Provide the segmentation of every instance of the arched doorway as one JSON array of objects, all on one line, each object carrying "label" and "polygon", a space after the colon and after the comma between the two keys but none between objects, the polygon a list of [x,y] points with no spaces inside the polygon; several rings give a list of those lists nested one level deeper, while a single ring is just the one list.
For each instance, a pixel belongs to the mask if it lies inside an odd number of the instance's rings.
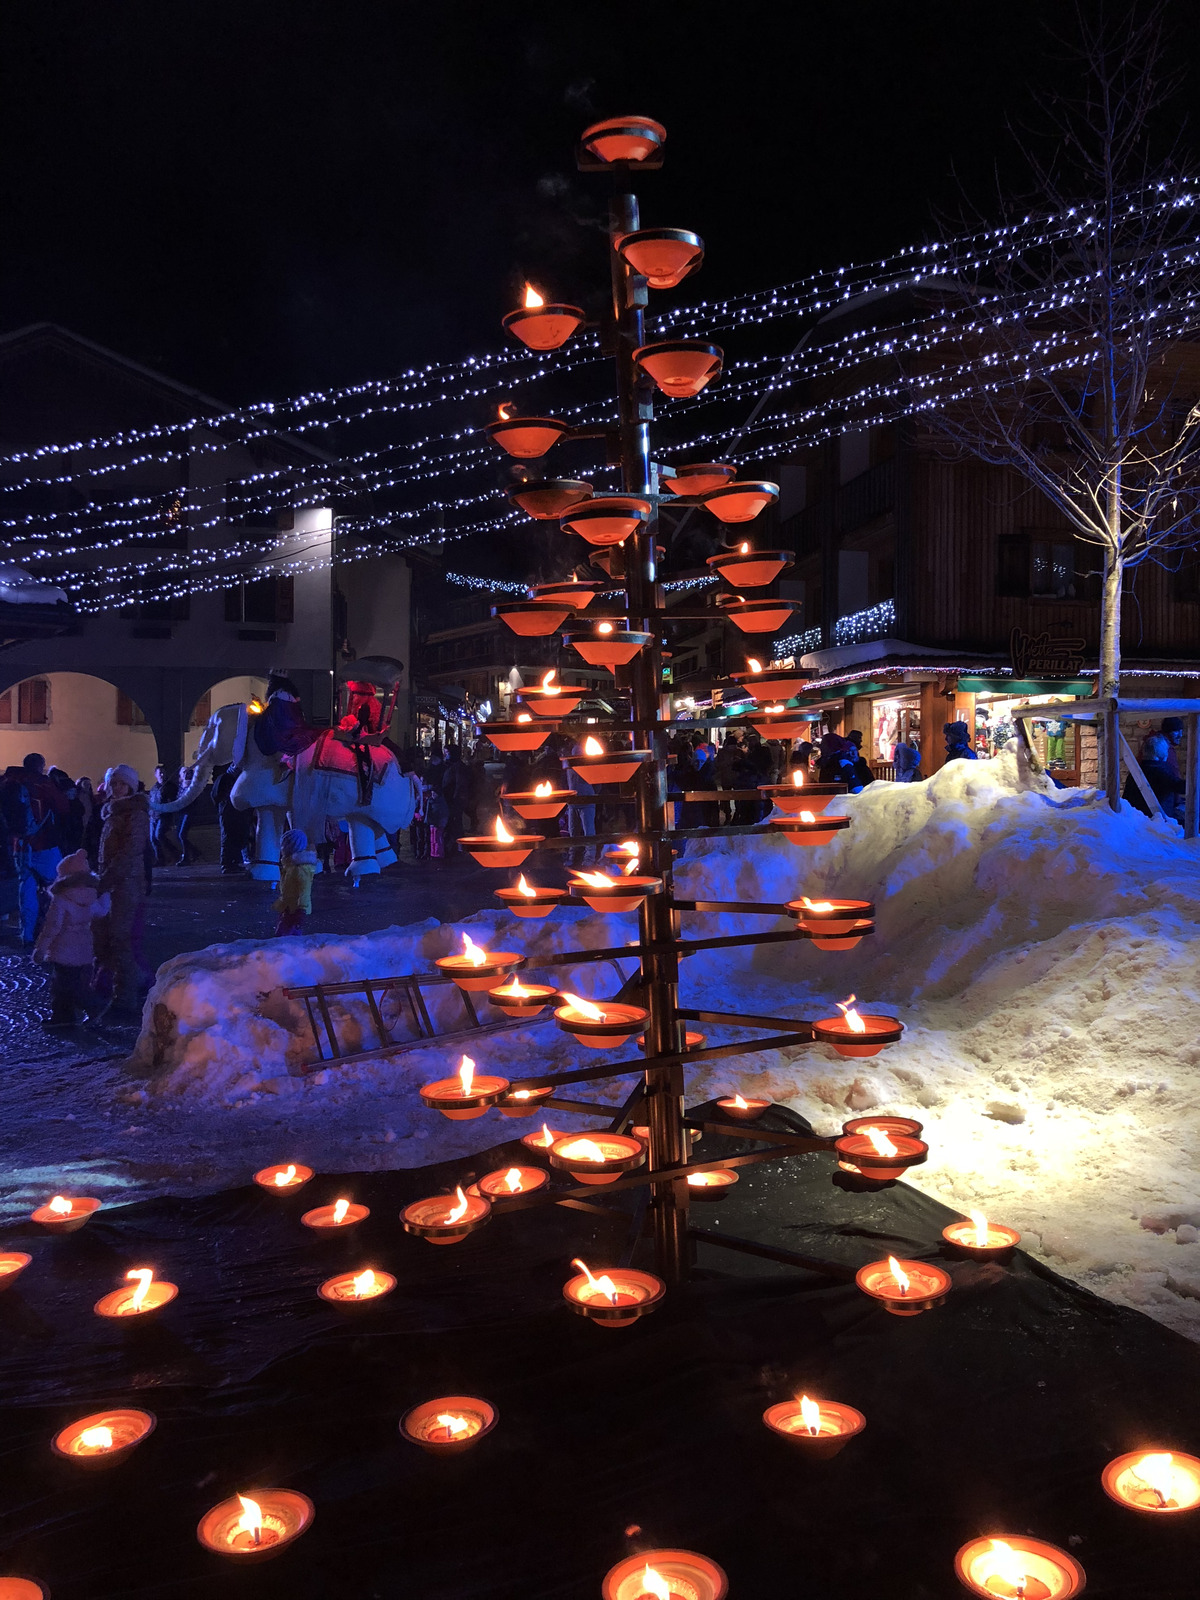
[{"label": "arched doorway", "polygon": [[225,705],[240,703],[248,704],[257,699],[261,705],[266,703],[267,678],[250,675],[242,675],[223,679],[216,683],[199,698],[193,708],[188,726],[184,731],[184,765],[191,764],[204,729],[213,711]]},{"label": "arched doorway", "polygon": [[86,673],[50,672],[27,678],[0,693],[0,766],[19,766],[26,754],[36,751],[44,756],[48,767],[57,766],[74,778],[86,776],[98,784],[109,766],[124,763],[134,768],[148,788],[153,783],[158,756],[157,740],[138,703],[114,684]]}]

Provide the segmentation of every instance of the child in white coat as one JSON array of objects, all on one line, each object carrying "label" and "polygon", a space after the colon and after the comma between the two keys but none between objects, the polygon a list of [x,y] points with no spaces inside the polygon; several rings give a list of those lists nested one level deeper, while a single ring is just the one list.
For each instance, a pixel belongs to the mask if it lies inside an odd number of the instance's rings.
[{"label": "child in white coat", "polygon": [[50,904],[33,952],[34,960],[53,967],[52,1011],[46,1027],[59,1028],[74,1026],[91,1003],[90,980],[94,956],[93,921],[109,913],[110,896],[100,894],[98,880],[90,871],[86,851],[80,850],[60,861],[50,892]]}]

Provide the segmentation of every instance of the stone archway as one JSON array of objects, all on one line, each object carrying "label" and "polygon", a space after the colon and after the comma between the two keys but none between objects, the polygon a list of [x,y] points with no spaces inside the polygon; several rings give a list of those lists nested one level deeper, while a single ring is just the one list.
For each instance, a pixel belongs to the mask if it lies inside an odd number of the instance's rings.
[{"label": "stone archway", "polygon": [[115,683],[92,674],[54,671],[34,674],[14,682],[0,694],[0,766],[19,765],[26,754],[36,751],[44,756],[48,767],[59,766],[73,777],[88,776],[95,786],[111,764],[126,763],[134,768],[148,788],[153,783],[159,748],[153,729],[139,704]]}]

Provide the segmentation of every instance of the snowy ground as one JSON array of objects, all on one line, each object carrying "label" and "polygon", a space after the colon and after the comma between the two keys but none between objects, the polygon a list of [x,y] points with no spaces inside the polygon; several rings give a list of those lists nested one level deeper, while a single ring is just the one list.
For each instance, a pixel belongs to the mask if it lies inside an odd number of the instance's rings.
[{"label": "snowy ground", "polygon": [[[824,850],[801,850],[778,838],[718,840],[688,852],[678,875],[680,893],[741,900],[848,894],[876,899],[879,933],[852,952],[826,953],[791,944],[693,957],[684,965],[683,1004],[794,1016],[826,1014],[851,991],[906,1021],[904,1041],[872,1060],[846,1061],[824,1046],[746,1056],[689,1072],[691,1100],[740,1087],[790,1104],[830,1132],[849,1114],[874,1109],[915,1114],[925,1122],[931,1160],[908,1180],[956,1207],[976,1206],[1022,1230],[1028,1247],[1065,1275],[1200,1339],[1200,991],[1200,849],[1126,807],[1114,817],[1091,795],[1022,786],[1010,756],[990,763],[957,763],[920,786],[880,785],[842,803],[855,825]],[[431,921],[367,936],[224,944],[163,964],[131,1068],[99,1063],[82,1073],[79,1107],[65,1114],[61,1097],[32,1085],[25,1107],[38,1122],[3,1202],[8,1216],[65,1182],[111,1198],[226,1186],[268,1160],[300,1158],[328,1171],[416,1165],[472,1150],[501,1134],[500,1119],[456,1125],[421,1110],[415,1087],[458,1064],[442,1046],[391,1061],[294,1076],[312,1050],[302,1009],[282,999],[281,985],[423,969],[457,944],[454,926]],[[537,955],[553,949],[623,945],[635,936],[636,921],[569,910],[539,924],[485,911],[465,922],[478,942]],[[579,1065],[582,1052],[551,1024],[480,1040],[479,1068],[507,1074]],[[611,963],[556,977],[582,994],[612,993],[620,981]],[[688,917],[686,931],[746,931],[747,919]],[[534,1125],[504,1122],[505,1134]]]}]

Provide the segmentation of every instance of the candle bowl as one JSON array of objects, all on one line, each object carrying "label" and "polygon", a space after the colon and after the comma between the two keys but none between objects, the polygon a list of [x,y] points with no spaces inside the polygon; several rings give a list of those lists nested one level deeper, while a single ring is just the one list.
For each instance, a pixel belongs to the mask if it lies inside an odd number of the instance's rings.
[{"label": "candle bowl", "polygon": [[[355,1309],[361,1306],[369,1305],[390,1293],[396,1287],[396,1278],[391,1274],[374,1269],[364,1269],[359,1272],[347,1272],[336,1275],[326,1280],[319,1286],[318,1293],[321,1299],[339,1308]],[[355,1287],[356,1280],[361,1280],[369,1270],[371,1274],[371,1282],[364,1284],[360,1282],[357,1291]]]},{"label": "candle bowl", "polygon": [[[707,558],[707,564],[724,580],[738,586],[752,588],[762,587],[772,582],[783,571],[794,564],[795,551],[779,550],[750,551],[718,554]],[[723,502],[727,509],[733,497],[742,497],[748,485],[734,484],[716,491],[714,496],[705,498],[706,508],[716,511]],[[724,517],[726,521],[752,519]]]},{"label": "candle bowl", "polygon": [[669,397],[684,398],[694,397],[720,372],[723,361],[723,349],[708,342],[697,340],[665,340],[639,347],[633,351],[633,360],[651,379],[661,392]]},{"label": "candle bowl", "polygon": [[912,1166],[922,1164],[927,1160],[928,1146],[921,1140],[905,1135],[887,1135],[897,1151],[895,1155],[880,1155],[866,1132],[842,1136],[835,1143],[835,1151],[841,1162],[850,1163],[849,1169],[872,1181],[881,1182],[897,1179]]},{"label": "candle bowl", "polygon": [[449,976],[458,988],[474,993],[485,992],[495,987],[507,976],[525,966],[527,957],[515,952],[485,952],[485,961],[477,963],[464,953],[435,959],[435,965],[444,975]]},{"label": "candle bowl", "polygon": [[902,1259],[897,1263],[910,1280],[908,1292],[903,1292],[892,1273],[887,1259],[867,1264],[856,1273],[855,1282],[862,1291],[877,1301],[885,1311],[897,1316],[908,1317],[916,1316],[941,1304],[951,1290],[951,1279],[946,1272],[930,1263]]},{"label": "candle bowl", "polygon": [[811,717],[797,710],[785,707],[766,706],[748,715],[747,720],[752,728],[765,739],[790,742],[804,734],[811,727]]},{"label": "candle bowl", "polygon": [[[629,875],[610,878],[605,884],[576,882],[569,887],[572,898],[582,899],[592,909],[598,912],[624,913],[636,910],[648,896],[662,893],[663,882],[660,877]],[[590,874],[594,878],[606,875]]]},{"label": "candle bowl", "polygon": [[609,1570],[602,1583],[602,1600],[645,1600],[643,1577],[647,1566],[669,1585],[670,1600],[723,1600],[728,1592],[728,1580],[722,1568],[707,1557],[692,1551],[672,1549],[655,1549],[624,1558]]},{"label": "candle bowl", "polygon": [[[704,507],[725,524],[748,522],[755,519],[768,506],[779,499],[779,485],[763,480],[735,480],[701,496]],[[733,552],[724,557],[709,558],[709,563],[730,582],[741,581],[751,588],[769,583],[780,571],[794,563],[794,551]],[[723,560],[729,564],[724,570],[718,563]],[[739,571],[754,574],[739,577]],[[769,572],[768,577],[760,574],[765,570]]]},{"label": "candle bowl", "polygon": [[509,1092],[509,1080],[498,1076],[475,1074],[472,1079],[470,1089],[465,1093],[460,1077],[456,1075],[420,1087],[419,1094],[426,1107],[439,1111],[450,1120],[473,1120],[480,1117]]},{"label": "candle bowl", "polygon": [[607,592],[612,588],[609,583],[590,580],[568,580],[535,585],[530,591],[530,598],[536,603],[568,606],[576,611],[586,609],[598,594]]},{"label": "candle bowl", "polygon": [[492,1207],[490,1201],[480,1195],[465,1194],[465,1211],[452,1221],[448,1220],[450,1213],[459,1209],[454,1196],[439,1195],[416,1201],[405,1207],[401,1214],[401,1220],[406,1231],[434,1245],[452,1245],[458,1243],[487,1223],[491,1219]]},{"label": "candle bowl", "polygon": [[542,417],[503,417],[488,425],[484,430],[490,440],[499,446],[509,455],[522,460],[533,460],[543,458],[557,442],[571,431],[571,425],[559,419]]},{"label": "candle bowl", "polygon": [[100,1208],[102,1203],[99,1199],[88,1197],[62,1197],[70,1200],[71,1211],[66,1214],[54,1211],[49,1203],[34,1209],[30,1218],[49,1232],[55,1234],[67,1234],[80,1230]]},{"label": "candle bowl", "polygon": [[534,751],[544,745],[552,733],[557,731],[558,723],[543,717],[535,722],[531,713],[526,713],[527,720],[491,721],[479,724],[479,732],[500,752]]},{"label": "candle bowl", "polygon": [[[404,1414],[399,1425],[402,1436],[431,1454],[440,1455],[459,1454],[472,1447],[495,1427],[498,1419],[497,1409],[485,1400],[473,1396],[452,1395],[440,1397],[413,1407]],[[465,1431],[439,1421],[445,1415],[467,1425]]]},{"label": "candle bowl", "polygon": [[740,1174],[730,1169],[710,1169],[689,1174],[687,1180],[689,1197],[694,1202],[718,1202],[726,1199],[732,1187],[738,1183]]},{"label": "candle bowl", "polygon": [[51,1600],[50,1590],[37,1580],[15,1575],[0,1577],[0,1600]]},{"label": "candle bowl", "polygon": [[632,661],[653,639],[652,633],[614,628],[601,634],[598,624],[596,629],[588,632],[566,631],[563,635],[564,643],[575,650],[586,663],[611,671]]},{"label": "candle bowl", "polygon": [[513,486],[507,492],[509,499],[536,520],[556,519],[570,507],[592,495],[592,485],[585,481],[560,478],[556,479],[539,479]]},{"label": "candle bowl", "polygon": [[[703,1048],[706,1043],[706,1036],[698,1031],[686,1030],[683,1049],[687,1052]],[[638,1041],[639,1045],[644,1052],[647,1048],[646,1037],[643,1032]],[[698,1130],[691,1130],[698,1135]]]},{"label": "candle bowl", "polygon": [[860,1020],[866,1025],[862,1031],[852,1029],[843,1016],[822,1019],[813,1023],[814,1041],[832,1045],[839,1055],[851,1058],[875,1056],[886,1046],[899,1041],[905,1026],[895,1018],[862,1014]]},{"label": "candle bowl", "polygon": [[949,1225],[942,1230],[942,1237],[957,1255],[982,1260],[1009,1257],[1022,1236],[1017,1230],[989,1221],[987,1225],[987,1238],[984,1244],[977,1242],[975,1225],[968,1219]]},{"label": "candle bowl", "polygon": [[570,1004],[556,1009],[554,1014],[559,1028],[574,1035],[582,1044],[595,1049],[619,1048],[646,1023],[648,1012],[643,1008],[611,1001],[597,1007],[603,1013],[600,1019],[589,1018]]},{"label": "candle bowl", "polygon": [[369,1208],[359,1204],[349,1204],[341,1221],[335,1221],[335,1205],[331,1204],[315,1208],[303,1214],[300,1220],[303,1225],[319,1233],[332,1235],[343,1231],[366,1219],[370,1214]]},{"label": "candle bowl", "polygon": [[[810,670],[794,667],[770,667],[758,672],[751,670],[730,674],[730,680],[752,695],[756,703],[785,701],[803,692],[809,680],[814,674]],[[765,788],[760,792],[771,793],[772,788]],[[836,786],[844,790],[846,785]]]},{"label": "candle bowl", "polygon": [[134,1297],[137,1292],[137,1286],[129,1285],[110,1292],[94,1304],[94,1313],[102,1317],[113,1319],[140,1318],[153,1314],[176,1299],[179,1291],[176,1284],[154,1278],[148,1285],[144,1296],[139,1304],[134,1304]]},{"label": "candle bowl", "polygon": [[[554,1143],[567,1136],[560,1131],[552,1130],[543,1122],[537,1131],[521,1136],[521,1142],[524,1147],[533,1153],[548,1160],[550,1151]],[[547,1133],[549,1137],[547,1142]]]},{"label": "candle bowl", "polygon": [[654,759],[651,751],[628,750],[594,755],[578,755],[563,759],[564,768],[568,766],[580,777],[590,784],[623,783],[634,777],[640,766]]},{"label": "candle bowl", "polygon": [[[1200,1459],[1194,1456],[1152,1447],[1120,1455],[1108,1464],[1101,1475],[1101,1486],[1109,1497],[1126,1508],[1156,1516],[1171,1515],[1193,1510],[1200,1504]],[[1165,1466],[1171,1482],[1162,1485],[1164,1495],[1135,1470],[1146,1457],[1170,1457]]]},{"label": "candle bowl", "polygon": [[559,991],[552,985],[521,985],[524,993],[515,994],[509,989],[502,987],[488,990],[489,1004],[511,1018],[533,1017],[541,1013],[558,995]]},{"label": "candle bowl", "polygon": [[510,1089],[509,1093],[500,1101],[496,1103],[496,1108],[502,1115],[512,1118],[528,1118],[536,1112],[542,1101],[552,1097],[556,1093],[553,1085],[543,1087]]},{"label": "candle bowl", "polygon": [[[786,815],[768,818],[768,827],[787,838],[791,844],[803,847],[818,847],[830,843],[837,832],[850,828],[851,820],[848,816],[833,816],[821,815],[814,812],[811,817]],[[811,811],[811,807],[804,808]]]},{"label": "candle bowl", "polygon": [[[493,1170],[479,1179],[477,1185],[479,1193],[498,1207],[503,1208],[504,1204],[536,1190],[544,1188],[549,1183],[549,1175],[545,1169],[525,1166],[510,1166]],[[510,1174],[518,1173],[519,1187],[515,1189],[510,1187]]]},{"label": "candle bowl", "polygon": [[[646,1148],[640,1139],[630,1135],[613,1134],[605,1130],[588,1130],[581,1133],[562,1135],[549,1149],[549,1162],[552,1167],[568,1171],[576,1182],[591,1185],[602,1185],[614,1182],[621,1175],[643,1165],[646,1160]],[[590,1151],[600,1151],[599,1157],[594,1155]]]},{"label": "candle bowl", "polygon": [[735,1097],[719,1098],[716,1104],[726,1117],[736,1121],[751,1122],[757,1120],[773,1103],[769,1098],[741,1097],[744,1102],[742,1106],[736,1105]]},{"label": "candle bowl", "polygon": [[526,820],[544,820],[559,816],[574,794],[571,789],[555,789],[544,795],[537,795],[534,791],[507,793],[501,798]]},{"label": "candle bowl", "polygon": [[792,602],[779,599],[755,599],[749,600],[733,597],[720,606],[719,614],[729,618],[742,632],[753,635],[775,633],[786,624],[795,608]]},{"label": "candle bowl", "polygon": [[466,836],[459,839],[459,848],[470,854],[479,865],[494,868],[513,868],[521,866],[532,851],[543,843],[542,835],[518,835],[500,841],[494,835]]},{"label": "candle bowl", "polygon": [[827,1460],[837,1455],[849,1441],[865,1429],[866,1417],[854,1408],[838,1402],[816,1401],[820,1414],[817,1434],[812,1434],[804,1421],[800,1400],[793,1400],[772,1405],[763,1414],[763,1423],[773,1432],[814,1460]]},{"label": "candle bowl", "polygon": [[771,799],[776,807],[787,815],[796,815],[803,811],[809,811],[819,818],[833,799],[848,792],[848,786],[840,783],[806,783],[799,785],[790,782],[786,784],[766,785],[759,790],[760,794]]},{"label": "candle bowl", "polygon": [[501,900],[502,904],[516,916],[528,919],[539,919],[548,917],[553,910],[570,897],[567,889],[538,887],[529,896],[517,886],[494,891],[495,897]]},{"label": "candle bowl", "polygon": [[[623,116],[604,120],[591,125],[581,135],[579,148],[597,164],[628,163],[644,163],[651,170],[659,164],[661,147],[667,136],[666,130],[661,124],[641,116]],[[599,170],[579,162],[581,170]]]},{"label": "candle bowl", "polygon": [[1022,1591],[1004,1579],[993,1545],[999,1538],[1012,1551],[1027,1579],[1022,1600],[1070,1600],[1085,1590],[1086,1578],[1082,1565],[1069,1553],[1049,1543],[1023,1536],[1005,1534],[975,1539],[960,1548],[955,1557],[954,1570],[961,1585],[971,1593],[993,1600],[997,1597],[1014,1600]]},{"label": "candle bowl", "polygon": [[887,1116],[862,1116],[843,1122],[842,1133],[848,1136],[862,1131],[868,1127],[875,1127],[891,1135],[899,1134],[919,1138],[923,1130],[923,1124],[915,1119],[892,1115]]},{"label": "candle bowl", "polygon": [[22,1252],[6,1252],[0,1255],[0,1293],[11,1288],[32,1260],[32,1255]]},{"label": "candle bowl", "polygon": [[[563,1296],[573,1311],[602,1327],[616,1328],[629,1326],[655,1309],[665,1296],[666,1286],[662,1279],[650,1273],[631,1268],[605,1268],[595,1272],[591,1280],[584,1272],[573,1277],[564,1285]],[[605,1278],[609,1278],[616,1292],[615,1300],[611,1300],[595,1285]]]},{"label": "candle bowl", "polygon": [[528,600],[505,603],[492,607],[492,615],[501,621],[510,631],[521,637],[550,637],[562,627],[571,613],[568,607]]},{"label": "candle bowl", "polygon": [[[280,1194],[293,1194],[305,1186],[313,1177],[313,1169],[298,1163],[279,1163],[259,1170],[253,1176],[253,1181],[268,1192]],[[277,1179],[284,1179],[289,1171],[294,1173],[293,1178],[286,1182],[278,1182]]]},{"label": "candle bowl", "polygon": [[590,545],[601,548],[620,545],[651,517],[652,503],[639,497],[626,495],[596,494],[567,508],[560,516],[560,526],[563,532],[577,535]]},{"label": "candle bowl", "polygon": [[823,950],[851,949],[857,945],[865,933],[873,931],[874,902],[844,899],[812,902],[802,899],[787,903],[787,913],[803,929],[811,935],[813,944]]},{"label": "candle bowl", "polygon": [[255,1545],[252,1534],[238,1526],[243,1517],[242,1497],[235,1495],[210,1509],[197,1526],[198,1541],[208,1549],[244,1562],[258,1562],[272,1558],[306,1531],[314,1521],[315,1509],[311,1500],[300,1492],[283,1489],[254,1489],[247,1491],[245,1498],[252,1500],[260,1507],[262,1516],[261,1542]]},{"label": "candle bowl", "polygon": [[582,309],[568,304],[557,303],[528,308],[522,307],[509,313],[502,319],[502,327],[530,349],[541,352],[557,349],[567,342],[586,319]]},{"label": "candle bowl", "polygon": [[[156,1417],[148,1411],[124,1408],[110,1408],[82,1418],[59,1431],[51,1441],[54,1455],[90,1470],[100,1470],[113,1466],[126,1459],[131,1452],[153,1432],[156,1426]],[[87,1441],[83,1436],[95,1429],[107,1429],[113,1442],[107,1448]]]},{"label": "candle bowl", "polygon": [[735,465],[724,463],[693,463],[680,466],[673,470],[665,469],[661,481],[674,495],[689,496],[699,496],[724,486],[736,478],[737,469]]}]

